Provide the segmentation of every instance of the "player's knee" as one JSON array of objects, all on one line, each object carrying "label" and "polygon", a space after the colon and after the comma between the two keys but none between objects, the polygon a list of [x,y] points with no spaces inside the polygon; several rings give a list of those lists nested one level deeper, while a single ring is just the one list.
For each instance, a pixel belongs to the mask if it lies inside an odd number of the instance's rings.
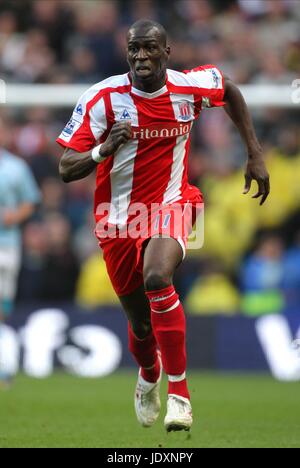
[{"label": "player's knee", "polygon": [[172,278],[168,277],[170,276],[164,272],[160,270],[151,270],[149,271],[145,271],[144,274],[144,285],[146,290],[149,291],[153,291],[163,289],[171,285],[172,283]]},{"label": "player's knee", "polygon": [[149,321],[145,321],[141,323],[137,323],[131,324],[132,331],[136,338],[140,339],[138,340],[142,340],[144,339],[150,334],[152,330],[150,318]]}]

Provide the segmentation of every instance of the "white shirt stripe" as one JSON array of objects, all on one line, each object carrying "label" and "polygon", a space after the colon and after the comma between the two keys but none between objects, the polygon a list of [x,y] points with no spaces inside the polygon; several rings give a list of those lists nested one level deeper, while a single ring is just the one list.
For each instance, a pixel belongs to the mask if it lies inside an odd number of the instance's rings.
[{"label": "white shirt stripe", "polygon": [[91,109],[90,112],[90,128],[93,134],[96,141],[98,142],[100,138],[103,134],[107,128],[107,124],[106,111],[104,101],[102,97]]},{"label": "white shirt stripe", "polygon": [[168,76],[168,80],[173,84],[177,86],[191,87],[197,87],[207,89],[222,89],[223,84],[222,76],[219,70],[215,67],[211,67],[202,70],[192,71],[188,73],[178,72],[178,71],[167,69]]},{"label": "white shirt stripe", "polygon": [[[173,203],[181,198],[181,190],[183,173],[185,168],[184,165],[184,160],[186,152],[186,148],[189,138],[189,134],[177,138],[173,156],[173,161],[170,179],[163,199],[163,204]],[[187,102],[191,113],[188,120],[186,122],[194,120],[194,95],[189,95],[171,94],[170,97],[174,112],[175,118],[180,122],[182,117],[181,115],[180,106],[183,102]]]},{"label": "white shirt stripe", "polygon": [[177,138],[176,143],[173,154],[173,161],[170,179],[166,190],[164,194],[163,204],[173,203],[181,199],[182,192],[181,191],[183,172],[184,174],[184,160],[186,149],[186,145],[189,139],[189,135],[185,135]]},{"label": "white shirt stripe", "polygon": [[[108,223],[115,224],[121,227],[125,225],[128,217],[128,209],[130,204],[133,182],[134,168],[138,147],[138,140],[131,140],[120,148],[113,156],[114,160],[110,175],[111,183],[111,208]],[[122,121],[121,117],[124,110],[129,108],[131,124],[138,127],[138,116],[137,109],[130,94],[111,93],[111,101],[116,121]]]}]

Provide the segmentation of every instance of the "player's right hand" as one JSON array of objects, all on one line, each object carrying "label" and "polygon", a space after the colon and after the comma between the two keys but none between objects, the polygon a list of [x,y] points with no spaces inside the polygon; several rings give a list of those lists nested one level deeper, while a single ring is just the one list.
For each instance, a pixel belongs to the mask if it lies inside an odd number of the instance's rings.
[{"label": "player's right hand", "polygon": [[106,141],[102,144],[101,151],[101,155],[105,157],[114,154],[121,146],[129,141],[132,137],[132,130],[130,122],[116,122],[113,126]]}]

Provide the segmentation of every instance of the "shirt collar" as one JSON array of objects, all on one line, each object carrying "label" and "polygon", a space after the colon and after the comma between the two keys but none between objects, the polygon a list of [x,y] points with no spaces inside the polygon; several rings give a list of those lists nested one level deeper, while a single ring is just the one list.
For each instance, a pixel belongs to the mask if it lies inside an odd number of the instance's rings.
[{"label": "shirt collar", "polygon": [[[131,88],[131,92],[136,95],[147,99],[152,99],[160,96],[166,93],[168,90],[167,84],[166,83],[163,87],[156,91],[152,93],[145,92],[138,89],[133,86]],[[132,84],[131,78],[129,73],[129,79],[131,82]]]}]

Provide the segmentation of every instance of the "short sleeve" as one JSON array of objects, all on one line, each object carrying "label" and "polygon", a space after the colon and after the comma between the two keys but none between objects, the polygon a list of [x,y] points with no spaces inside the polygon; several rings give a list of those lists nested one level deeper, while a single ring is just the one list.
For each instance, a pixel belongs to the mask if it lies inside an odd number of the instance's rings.
[{"label": "short sleeve", "polygon": [[71,118],[59,136],[56,141],[65,148],[70,148],[80,152],[85,152],[90,150],[96,145],[107,128],[105,104],[102,93],[92,93],[88,90],[78,101],[72,114]]},{"label": "short sleeve", "polygon": [[224,98],[225,89],[224,76],[222,72],[214,65],[207,65],[203,66],[200,66],[190,70],[184,70],[184,72],[187,76],[191,84],[194,88],[199,90],[199,97],[202,98],[202,107],[204,108],[217,107],[225,105]]}]

